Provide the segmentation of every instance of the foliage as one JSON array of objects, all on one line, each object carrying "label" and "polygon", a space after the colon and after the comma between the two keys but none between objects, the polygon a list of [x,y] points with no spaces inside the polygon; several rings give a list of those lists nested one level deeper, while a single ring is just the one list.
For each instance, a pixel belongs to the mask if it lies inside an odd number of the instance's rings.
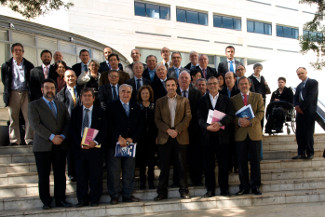
[{"label": "foliage", "polygon": [[309,51],[315,52],[317,58],[316,62],[310,64],[316,69],[320,70],[325,66],[325,62],[324,58],[325,54],[325,27],[324,23],[325,7],[325,0],[300,0],[300,3],[306,3],[312,5],[312,4],[317,6],[317,11],[315,12],[314,19],[304,24],[304,34],[300,38],[301,53],[306,53]]},{"label": "foliage", "polygon": [[47,13],[52,10],[58,10],[63,7],[63,8],[70,9],[68,8],[74,4],[70,3],[64,3],[64,1],[60,0],[0,0],[0,4],[4,6],[8,6],[14,11],[19,13],[28,19],[34,18]]}]

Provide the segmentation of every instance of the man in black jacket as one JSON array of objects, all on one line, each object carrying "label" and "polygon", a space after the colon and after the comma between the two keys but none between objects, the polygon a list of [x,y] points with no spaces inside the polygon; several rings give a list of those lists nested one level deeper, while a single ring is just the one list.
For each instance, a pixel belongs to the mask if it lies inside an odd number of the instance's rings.
[{"label": "man in black jacket", "polygon": [[9,130],[9,139],[11,145],[17,145],[21,144],[21,140],[19,124],[19,119],[20,111],[22,112],[25,122],[25,140],[26,144],[31,144],[33,139],[33,133],[30,127],[28,119],[28,104],[30,100],[30,72],[34,67],[34,65],[23,57],[24,53],[24,49],[23,45],[19,43],[16,43],[11,46],[12,58],[6,62],[1,66],[1,75],[4,88],[3,98],[5,105],[8,109],[10,121]]}]

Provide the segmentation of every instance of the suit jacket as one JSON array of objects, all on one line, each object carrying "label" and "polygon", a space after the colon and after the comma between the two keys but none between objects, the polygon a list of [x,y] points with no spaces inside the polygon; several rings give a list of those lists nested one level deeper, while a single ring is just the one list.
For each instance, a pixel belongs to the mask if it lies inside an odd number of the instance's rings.
[{"label": "suit jacket", "polygon": [[[130,75],[125,72],[121,70],[117,72],[119,72],[119,82],[118,82],[120,85],[125,83],[126,81],[130,79]],[[102,71],[99,81],[99,86],[101,86],[109,83],[108,77],[109,71],[104,71],[103,73]]]},{"label": "suit jacket", "polygon": [[[104,85],[99,88],[98,95],[100,102],[101,107],[105,112],[109,102],[110,104],[113,100],[113,98],[112,87],[110,83],[109,83],[105,85]],[[119,85],[117,85],[117,95],[118,93],[118,89]]]},{"label": "suit jacket", "polygon": [[143,127],[144,126],[143,119],[141,115],[141,111],[137,103],[130,101],[129,103],[130,109],[130,113],[128,118],[122,104],[120,100],[118,100],[113,102],[108,105],[106,114],[108,114],[107,123],[109,123],[110,132],[113,138],[111,142],[111,147],[115,147],[116,142],[117,142],[120,135],[124,138],[132,138],[133,142],[137,142],[142,133]]},{"label": "suit jacket", "polygon": [[[167,75],[167,77],[173,77],[177,79],[178,79],[178,78],[175,71],[174,67],[170,67],[168,70]],[[181,68],[179,72],[180,74],[182,70],[185,70],[189,72],[190,74],[190,71],[189,70],[182,67]]]},{"label": "suit jacket", "polygon": [[[2,82],[4,86],[3,99],[6,107],[7,105],[8,107],[10,98],[12,81],[13,75],[12,77],[13,72],[13,68],[12,66],[13,62],[13,58],[11,58],[1,66],[1,74]],[[25,68],[25,79],[28,92],[30,98],[30,72],[34,67],[34,65],[30,62],[24,58],[23,59],[23,60]]]},{"label": "suit jacket", "polygon": [[[30,85],[31,97],[31,101],[41,98],[43,95],[41,91],[41,83],[45,78],[42,66],[40,66],[33,68],[30,72]],[[50,78],[54,80],[56,83],[56,78],[53,78],[56,76],[52,73],[54,73],[54,67],[52,66],[50,66],[49,71],[48,78]]]},{"label": "suit jacket", "polygon": [[[57,119],[53,114],[46,102],[41,97],[40,99],[30,102],[28,108],[28,116],[30,125],[34,131],[33,150],[35,152],[44,152],[52,150],[53,143],[49,140],[50,134],[59,135],[63,134],[67,139],[69,131],[69,127],[70,117],[68,110],[64,104],[55,99],[53,100],[56,105],[57,109]],[[64,149],[66,149],[68,145],[64,142],[59,146]]]},{"label": "suit jacket", "polygon": [[252,75],[248,77],[251,81],[252,83],[252,87],[254,87],[254,92],[262,94],[262,95],[265,100],[266,96],[267,89],[268,89],[270,88],[265,85],[265,79],[262,75],[261,78],[261,82],[258,81],[253,75],[252,73]]},{"label": "suit jacket", "polygon": [[[230,97],[234,96],[239,93],[241,92],[239,90],[236,86],[236,85],[232,88],[231,92]],[[219,93],[228,97],[228,93],[226,85]]]},{"label": "suit jacket", "polygon": [[[299,106],[305,114],[310,115],[310,117],[315,117],[317,108],[318,92],[318,83],[315,79],[308,78],[304,88],[303,89],[303,84],[302,82],[297,86],[296,91],[294,97],[294,106]],[[300,95],[301,91],[304,100],[301,100]]]},{"label": "suit jacket", "polygon": [[[228,72],[229,71],[228,66],[228,62],[226,61],[222,61],[224,62],[220,62],[218,66],[218,70],[217,68],[218,73],[220,73],[224,74]],[[235,61],[235,62],[236,67],[239,63],[240,65],[240,62],[236,60]],[[236,70],[236,68],[233,69]]]},{"label": "suit jacket", "polygon": [[[191,62],[189,62],[184,68],[189,69],[187,70],[191,71]],[[194,69],[196,67],[195,65]]]},{"label": "suit jacket", "polygon": [[[248,135],[251,140],[256,141],[262,140],[262,136],[261,121],[263,119],[264,115],[264,104],[263,100],[262,95],[258,93],[250,92],[248,98],[248,104],[251,104],[253,112],[255,116],[251,121],[252,126],[244,128],[238,126],[238,117],[235,117],[234,121],[235,127],[235,141],[238,142],[244,141],[247,137]],[[235,113],[236,112],[244,106],[244,102],[240,93],[231,98],[231,101],[233,105],[234,109]]]},{"label": "suit jacket", "polygon": [[[175,114],[174,127],[177,130],[178,134],[176,138],[178,143],[182,145],[186,145],[189,144],[189,138],[188,127],[192,117],[189,100],[187,98],[177,95],[176,97],[177,103],[176,110]],[[155,116],[155,122],[158,129],[158,144],[162,145],[167,143],[169,136],[166,131],[171,127],[171,121],[169,108],[168,103],[168,96],[164,96],[156,101]]]},{"label": "suit jacket", "polygon": [[[143,72],[143,76],[142,74],[143,78],[144,78],[150,81],[151,82],[152,82],[150,77],[149,70],[147,67]],[[155,75],[154,78],[156,75],[155,73]]]},{"label": "suit jacket", "polygon": [[[136,77],[132,78],[125,82],[127,84],[131,85],[133,87],[132,96],[132,100],[136,101],[137,99],[137,95],[136,82],[134,78]],[[147,79],[142,77],[142,81],[143,85],[149,85],[151,84],[150,80]]]},{"label": "suit jacket", "polygon": [[[103,73],[101,72],[109,71],[111,70],[111,66],[110,68],[107,63],[105,62],[107,61],[104,61],[100,63],[100,66],[98,72]],[[122,70],[123,72],[123,65],[120,63],[118,63],[119,70]]]},{"label": "suit jacket", "polygon": [[81,62],[79,63],[77,63],[72,66],[72,70],[75,72],[77,77],[81,74],[82,70],[81,72],[82,68],[81,70]]},{"label": "suit jacket", "polygon": [[73,102],[72,96],[69,91],[66,85],[60,92],[58,92],[56,96],[57,100],[63,103],[64,103],[67,108],[70,115],[71,115],[72,110],[79,105],[81,105],[80,98],[80,93],[82,88],[81,86],[77,86],[77,93],[76,97],[77,99],[76,107]]},{"label": "suit jacket", "polygon": [[[217,73],[216,69],[211,67],[207,66],[206,73],[207,74],[206,78],[208,81],[209,77],[213,76],[216,77],[217,77]],[[199,66],[195,66],[197,67],[193,70],[200,71],[201,73],[202,78],[204,78],[203,72],[202,71],[200,67]]]},{"label": "suit jacket", "polygon": [[155,75],[154,79],[151,83],[152,88],[153,88],[154,93],[154,97],[155,101],[160,98],[164,96],[166,96],[167,92],[167,91],[164,85],[159,78]]},{"label": "suit jacket", "polygon": [[[213,109],[209,95],[210,94],[205,94],[200,100],[198,106],[197,114],[199,126],[201,127],[202,134],[201,139],[201,146],[217,145],[217,144],[221,145],[230,143],[230,125],[232,124],[234,116],[234,110],[230,100],[228,97],[221,94],[219,94],[215,107]],[[225,130],[221,129],[217,132],[211,132],[206,129],[209,125],[207,121],[208,114],[210,109],[213,110],[217,110],[226,114],[226,116],[219,122],[225,125]],[[216,137],[218,141],[213,141]]]},{"label": "suit jacket", "polygon": [[[77,107],[72,111],[71,118],[71,123],[69,133],[70,131],[70,140],[72,143],[72,148],[77,151],[78,151],[82,150],[80,146],[82,138],[81,135],[83,116],[83,107],[82,105]],[[104,111],[101,108],[94,105],[93,108],[90,128],[93,128],[99,130],[99,131],[97,135],[94,139],[97,143],[102,145],[102,147],[98,149],[99,148],[95,148],[95,150],[99,150],[104,148],[105,144],[105,138],[107,134],[106,125],[106,120]]]}]

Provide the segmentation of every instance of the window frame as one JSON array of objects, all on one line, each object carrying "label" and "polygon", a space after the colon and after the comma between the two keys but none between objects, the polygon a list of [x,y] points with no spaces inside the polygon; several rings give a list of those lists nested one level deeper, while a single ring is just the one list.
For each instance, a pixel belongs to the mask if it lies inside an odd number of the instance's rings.
[{"label": "window frame", "polygon": [[[146,17],[155,19],[170,20],[170,6],[168,5],[162,5],[150,2],[134,1],[134,15],[137,16]],[[151,15],[148,11],[147,6],[150,5],[158,7],[159,18],[152,16]],[[136,4],[140,4],[144,5],[144,15],[142,14],[137,14],[136,11]],[[162,9],[167,9],[168,11],[167,15],[169,16],[165,18],[162,15]]]},{"label": "window frame", "polygon": [[[178,8],[176,8],[176,21],[179,22],[187,23],[191,24],[195,24],[204,26],[208,26],[209,24],[208,12],[203,12],[190,9]],[[196,21],[198,22],[188,22],[187,12],[197,13],[197,16]],[[185,12],[185,21],[179,20],[179,15],[178,17],[179,12]],[[205,20],[206,18],[206,22],[204,25],[201,21],[202,17],[200,18],[200,14],[202,16],[202,14]]]},{"label": "window frame", "polygon": [[[242,29],[242,23],[241,18],[237,17],[226,16],[224,15],[217,14],[213,14],[213,27],[217,28],[221,28],[234,30],[241,31]],[[233,28],[231,28],[225,27],[224,22],[224,18],[230,19],[232,20],[232,24]],[[216,26],[215,23],[215,17],[220,17],[221,23],[220,21],[221,25],[222,26]],[[239,21],[240,26],[238,30],[236,27],[236,23],[235,25],[236,22],[234,21]]]},{"label": "window frame", "polygon": [[[268,35],[272,36],[273,32],[272,31],[272,23],[269,23],[261,21],[251,20],[247,19],[247,32],[252,33],[260,34],[264,35]],[[256,31],[256,23],[263,24],[263,33],[259,32]],[[252,22],[254,24],[253,29],[254,27],[254,31],[249,31],[249,22]],[[269,27],[270,31],[270,34],[266,33],[267,31],[268,33],[267,29],[268,29],[266,25],[269,25],[270,29]]]}]

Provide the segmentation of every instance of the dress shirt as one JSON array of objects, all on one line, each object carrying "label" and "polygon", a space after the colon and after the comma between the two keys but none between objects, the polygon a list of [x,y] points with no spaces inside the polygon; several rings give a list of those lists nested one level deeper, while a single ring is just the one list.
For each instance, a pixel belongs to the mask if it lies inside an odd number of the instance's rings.
[{"label": "dress shirt", "polygon": [[156,74],[156,70],[152,70],[148,69],[149,74],[151,82],[152,81],[153,81],[155,74]]},{"label": "dress shirt", "polygon": [[[81,73],[86,72],[88,72],[88,64],[89,63],[85,64],[82,62],[81,63]],[[87,71],[85,71],[85,66],[87,67]]]},{"label": "dress shirt", "polygon": [[67,87],[71,95],[72,97],[73,95],[73,91],[76,99],[76,101],[78,101],[78,97],[76,87],[76,85],[72,88],[68,86]]},{"label": "dress shirt", "polygon": [[22,61],[20,65],[18,65],[16,60],[14,58],[12,64],[13,68],[12,77],[12,85],[11,89],[14,90],[27,90],[25,79],[25,69],[24,60]]},{"label": "dress shirt", "polygon": [[255,77],[260,84],[261,82],[261,76],[257,76],[254,74],[253,73],[253,77]]},{"label": "dress shirt", "polygon": [[44,78],[47,79],[49,75],[50,65],[50,64],[46,66],[47,65],[42,64],[43,74],[44,74]]},{"label": "dress shirt", "polygon": [[207,72],[207,68],[203,69],[200,65],[199,68],[201,69],[203,76],[203,78],[206,78]]},{"label": "dress shirt", "polygon": [[168,103],[170,114],[171,122],[171,126],[169,127],[174,128],[174,123],[176,112],[177,101],[176,99],[177,95],[176,93],[174,97],[169,97],[167,94],[168,99]]},{"label": "dress shirt", "polygon": [[[143,78],[141,77],[142,78],[137,78],[135,75],[134,78],[136,86],[136,90],[137,90],[141,87],[143,86]],[[140,87],[137,87],[137,80],[140,79]]]},{"label": "dress shirt", "polygon": [[219,93],[215,96],[213,97],[209,92],[209,96],[212,107],[214,109],[216,105],[219,95]]},{"label": "dress shirt", "polygon": [[[112,90],[112,98],[114,98],[113,101],[114,99],[114,101],[118,99],[119,95],[118,94],[118,84],[113,85],[113,84],[110,83]],[[115,87],[116,97],[117,97],[115,100],[114,96],[114,90],[113,90]]]},{"label": "dress shirt", "polygon": [[[49,106],[50,101],[48,100],[43,96],[42,98],[45,102],[49,108],[51,110],[50,104]],[[55,136],[56,135],[52,133],[49,138],[50,141],[52,141]],[[57,114],[57,108],[55,103],[53,100],[53,106]],[[63,139],[65,139],[65,136],[63,134],[59,135],[63,137]]]},{"label": "dress shirt", "polygon": [[[244,95],[241,91],[240,93],[243,101],[244,101]],[[248,103],[248,99],[249,97],[250,91],[248,91],[247,94],[247,101]]]},{"label": "dress shirt", "polygon": [[308,79],[308,76],[303,82],[302,80],[302,85],[303,83],[300,93],[300,97],[302,101],[304,101],[303,94],[302,95],[303,90],[305,87],[306,83]]},{"label": "dress shirt", "polygon": [[[121,105],[122,104],[124,110],[124,105],[127,105],[129,110],[129,114],[130,113],[130,109],[129,102],[128,103],[124,103],[120,98]],[[126,112],[126,111],[125,110],[125,112]]]},{"label": "dress shirt", "polygon": [[183,92],[186,91],[186,96],[184,97],[188,98],[189,96],[189,87],[185,90],[184,91],[181,87],[180,90],[181,94],[183,97]]}]

